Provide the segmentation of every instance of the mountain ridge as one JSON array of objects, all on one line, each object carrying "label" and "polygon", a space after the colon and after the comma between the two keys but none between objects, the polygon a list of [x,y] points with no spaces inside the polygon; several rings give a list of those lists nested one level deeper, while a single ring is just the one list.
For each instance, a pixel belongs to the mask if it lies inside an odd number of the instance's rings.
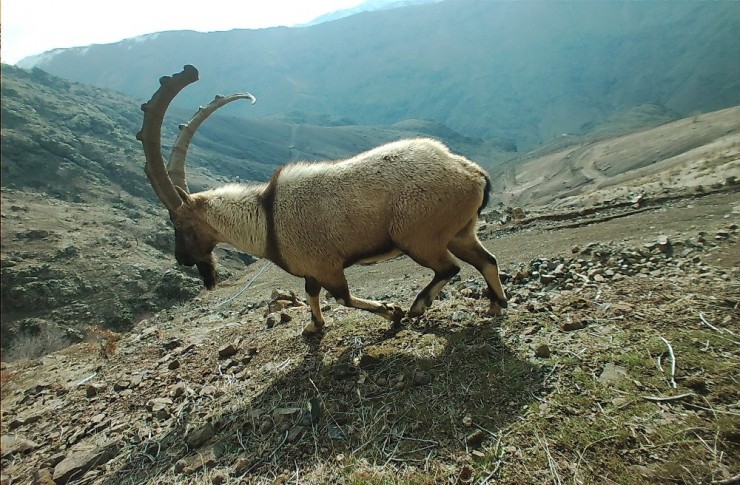
[{"label": "mountain ridge", "polygon": [[145,38],[64,50],[36,65],[61,77],[109,88],[143,99],[148,96],[151,79],[193,63],[201,70],[201,82],[185,91],[176,102],[192,106],[219,93],[249,90],[261,101],[249,112],[230,111],[236,116],[265,117],[297,111],[352,119],[362,125],[389,125],[408,118],[432,119],[468,136],[511,140],[520,150],[527,150],[564,133],[582,133],[617,112],[645,103],[658,103],[682,116],[740,105],[740,66],[731,60],[740,58],[740,35],[734,27],[740,20],[740,7],[731,3],[593,3],[484,2],[460,0],[363,13],[309,27],[227,31],[206,34],[186,31],[164,32]]}]

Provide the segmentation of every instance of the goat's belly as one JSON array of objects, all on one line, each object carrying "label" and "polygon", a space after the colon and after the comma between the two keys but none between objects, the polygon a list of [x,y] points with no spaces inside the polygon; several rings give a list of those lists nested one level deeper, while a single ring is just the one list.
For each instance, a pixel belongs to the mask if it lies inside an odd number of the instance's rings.
[{"label": "goat's belly", "polygon": [[395,248],[388,251],[379,254],[371,255],[362,258],[356,261],[357,264],[370,264],[381,261],[387,260],[402,254],[402,250]]}]

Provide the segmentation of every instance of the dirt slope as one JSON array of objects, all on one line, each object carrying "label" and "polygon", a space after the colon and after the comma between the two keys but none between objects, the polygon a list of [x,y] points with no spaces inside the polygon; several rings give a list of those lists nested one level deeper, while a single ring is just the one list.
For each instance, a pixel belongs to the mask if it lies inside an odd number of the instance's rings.
[{"label": "dirt slope", "polygon": [[584,143],[509,166],[505,175],[496,181],[494,192],[500,193],[501,203],[514,206],[545,206],[549,209],[583,206],[624,198],[639,192],[667,192],[700,186],[708,186],[724,182],[727,177],[740,177],[740,106],[729,109],[683,119],[621,137]]}]

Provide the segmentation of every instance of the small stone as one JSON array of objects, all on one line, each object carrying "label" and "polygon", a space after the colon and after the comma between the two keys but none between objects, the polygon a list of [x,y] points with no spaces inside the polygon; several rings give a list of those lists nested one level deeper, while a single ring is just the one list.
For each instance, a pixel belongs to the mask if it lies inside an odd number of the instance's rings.
[{"label": "small stone", "polygon": [[272,313],[276,313],[281,311],[292,306],[293,306],[293,302],[289,300],[279,299],[268,304],[268,311]]},{"label": "small stone", "polygon": [[40,445],[19,435],[11,434],[7,434],[0,437],[0,455],[4,457],[19,453],[25,454],[38,448]]},{"label": "small stone", "polygon": [[585,326],[584,322],[580,321],[572,321],[570,322],[566,322],[562,324],[561,329],[565,331],[572,331],[581,329],[585,328]]},{"label": "small stone", "polygon": [[549,346],[545,344],[541,344],[536,347],[535,352],[535,356],[539,358],[549,358],[551,354],[551,352]]},{"label": "small stone", "polygon": [[130,381],[124,380],[123,381],[119,381],[114,384],[113,388],[115,392],[120,392],[124,390],[129,388],[131,385]]},{"label": "small stone", "polygon": [[180,382],[171,387],[170,390],[170,395],[174,398],[176,398],[180,397],[184,395],[186,391],[186,387],[184,383]]},{"label": "small stone", "polygon": [[75,452],[69,455],[54,468],[53,479],[56,484],[65,484],[69,482],[72,477],[80,477],[94,468],[105,464],[117,455],[118,451],[118,443],[113,441],[92,449]]},{"label": "small stone", "polygon": [[237,353],[237,349],[233,344],[229,344],[219,348],[218,353],[219,359],[225,359],[231,357]]},{"label": "small stone", "polygon": [[177,348],[181,346],[181,340],[177,339],[178,338],[173,338],[163,344],[163,348],[168,352]]},{"label": "small stone", "polygon": [[213,424],[209,421],[204,425],[197,429],[188,433],[185,440],[187,445],[192,449],[200,447],[211,439],[215,434],[215,430]]},{"label": "small stone", "polygon": [[368,354],[363,354],[359,360],[359,367],[364,369],[373,367],[378,365],[381,361],[380,357],[374,355]]},{"label": "small stone", "polygon": [[35,470],[33,478],[33,485],[56,485],[53,479],[51,470],[47,468],[43,468],[45,469]]},{"label": "small stone", "polygon": [[486,438],[486,434],[482,430],[478,429],[469,434],[466,438],[466,442],[469,447],[473,448],[477,448],[481,446],[483,442]]},{"label": "small stone", "polygon": [[90,383],[86,388],[86,397],[90,398],[94,397],[101,393],[108,387],[104,384],[98,383]]},{"label": "small stone", "polygon": [[277,322],[277,319],[275,313],[271,313],[267,315],[265,322],[266,328],[271,329],[274,327]]},{"label": "small stone", "polygon": [[61,452],[53,455],[48,458],[44,461],[44,466],[46,466],[50,468],[53,468],[62,461],[65,457],[65,453]]},{"label": "small stone", "polygon": [[725,239],[729,238],[731,234],[729,231],[725,230],[718,230],[715,236],[716,239]]},{"label": "small stone", "polygon": [[303,435],[304,434],[304,430],[305,429],[300,426],[295,426],[288,431],[287,440],[290,443],[294,443],[298,441]]},{"label": "small stone", "polygon": [[540,275],[540,282],[543,284],[548,284],[556,281],[557,279],[556,275],[548,274],[545,273]]},{"label": "small stone", "polygon": [[170,413],[169,408],[173,403],[172,399],[166,398],[155,398],[147,402],[147,407],[152,415],[159,420],[165,420],[170,417]]},{"label": "small stone", "polygon": [[664,235],[659,235],[656,241],[658,245],[659,250],[664,253],[668,253],[670,251],[671,245],[670,241],[668,237]]},{"label": "small stone", "polygon": [[428,373],[424,371],[417,369],[413,375],[413,380],[414,384],[419,385],[426,385],[432,382],[432,376]]},{"label": "small stone", "polygon": [[204,468],[204,467],[211,468],[217,464],[217,458],[213,447],[209,447],[200,452],[178,461],[175,465],[174,469],[176,473],[180,473],[188,475],[192,475]]},{"label": "small stone", "polygon": [[280,315],[280,322],[283,323],[287,323],[291,321],[292,319],[292,317],[288,314],[285,312],[281,312]]},{"label": "small stone", "polygon": [[613,363],[607,363],[604,368],[602,372],[598,378],[599,382],[605,383],[607,382],[620,380],[627,376],[627,370],[623,367],[616,365]]},{"label": "small stone", "polygon": [[462,421],[463,425],[467,427],[468,427],[472,426],[473,420],[471,415],[470,414],[466,414],[463,418]]},{"label": "small stone", "polygon": [[168,365],[168,369],[171,370],[175,370],[179,368],[180,368],[180,361],[177,359],[173,359]]}]

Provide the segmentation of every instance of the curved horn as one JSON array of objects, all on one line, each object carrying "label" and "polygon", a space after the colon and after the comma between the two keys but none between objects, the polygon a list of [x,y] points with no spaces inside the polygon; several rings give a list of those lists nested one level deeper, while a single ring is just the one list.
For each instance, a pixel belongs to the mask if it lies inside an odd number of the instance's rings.
[{"label": "curved horn", "polygon": [[142,142],[146,159],[145,172],[154,190],[158,197],[170,212],[175,212],[183,203],[165,168],[165,163],[161,149],[161,129],[164,116],[170,103],[180,91],[188,85],[198,80],[198,71],[194,66],[186,65],[180,73],[160,78],[160,88],[155,92],[150,100],[141,106],[144,116],[142,129],[137,133],[136,138]]},{"label": "curved horn", "polygon": [[221,107],[237,99],[250,99],[253,105],[257,100],[251,93],[238,93],[227,96],[217,95],[213,101],[204,107],[200,107],[198,111],[194,114],[188,122],[179,126],[180,130],[179,134],[171,152],[167,170],[170,178],[175,185],[189,192],[186,180],[185,169],[185,161],[190,142],[195,133],[203,121],[204,121],[214,112]]}]

